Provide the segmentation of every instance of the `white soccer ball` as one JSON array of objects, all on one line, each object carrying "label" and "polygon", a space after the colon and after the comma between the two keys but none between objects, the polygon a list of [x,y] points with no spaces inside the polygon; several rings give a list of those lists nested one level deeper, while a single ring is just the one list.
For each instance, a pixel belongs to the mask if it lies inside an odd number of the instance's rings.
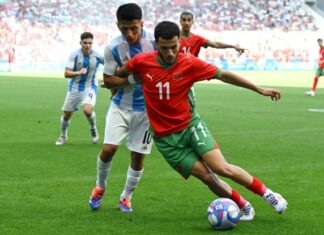
[{"label": "white soccer ball", "polygon": [[217,230],[223,230],[230,229],[236,226],[239,221],[240,217],[240,210],[236,203],[230,199],[224,198],[220,198],[215,200],[209,205],[207,212],[207,218],[209,223],[212,227],[213,228]]}]

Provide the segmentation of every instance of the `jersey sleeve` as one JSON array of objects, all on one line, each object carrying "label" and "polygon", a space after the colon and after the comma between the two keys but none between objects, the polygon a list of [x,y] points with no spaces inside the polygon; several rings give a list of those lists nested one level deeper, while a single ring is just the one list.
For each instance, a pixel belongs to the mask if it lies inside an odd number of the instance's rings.
[{"label": "jersey sleeve", "polygon": [[219,68],[200,59],[195,57],[193,57],[194,63],[193,62],[194,68],[194,77],[195,81],[198,81],[207,80],[219,77],[220,71],[220,69]]},{"label": "jersey sleeve", "polygon": [[71,53],[68,59],[66,66],[66,68],[68,68],[72,70],[74,69],[75,63],[76,55],[75,53]]},{"label": "jersey sleeve", "polygon": [[137,74],[139,71],[139,67],[140,67],[138,63],[140,55],[138,54],[136,55],[128,61],[127,62],[125,65],[128,71],[132,73]]},{"label": "jersey sleeve", "polygon": [[202,47],[206,48],[207,46],[206,45],[208,41],[209,40],[203,37],[199,36],[199,43],[201,46]]},{"label": "jersey sleeve", "polygon": [[114,75],[118,67],[118,64],[113,55],[112,51],[109,46],[106,46],[104,53],[104,62],[103,60],[104,66],[104,74],[109,75]]}]

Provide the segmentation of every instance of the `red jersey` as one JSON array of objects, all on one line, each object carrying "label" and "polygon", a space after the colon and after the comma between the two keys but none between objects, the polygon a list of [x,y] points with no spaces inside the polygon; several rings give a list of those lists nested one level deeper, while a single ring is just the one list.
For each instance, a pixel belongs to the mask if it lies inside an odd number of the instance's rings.
[{"label": "red jersey", "polygon": [[190,37],[186,38],[181,35],[180,36],[180,47],[179,51],[182,53],[187,54],[191,54],[197,57],[200,51],[201,47],[203,47],[208,41],[208,40],[198,35],[197,35],[190,33]]},{"label": "red jersey", "polygon": [[171,66],[167,67],[161,60],[157,51],[151,52],[138,54],[126,63],[126,68],[132,73],[141,75],[143,81],[142,88],[146,105],[147,114],[154,132],[156,136],[160,138],[172,134],[176,133],[189,127],[189,122],[192,116],[190,112],[190,106],[188,102],[188,93],[194,82],[205,80],[215,77],[217,72],[219,71],[218,68],[199,59],[191,55],[187,55],[179,53],[176,62]]},{"label": "red jersey", "polygon": [[324,46],[322,46],[319,51],[319,62],[318,65],[319,63],[319,68],[322,69],[324,69]]}]

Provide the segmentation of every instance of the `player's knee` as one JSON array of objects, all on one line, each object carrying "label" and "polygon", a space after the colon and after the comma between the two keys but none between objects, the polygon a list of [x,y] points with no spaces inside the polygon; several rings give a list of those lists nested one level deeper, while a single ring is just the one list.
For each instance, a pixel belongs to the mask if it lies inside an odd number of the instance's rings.
[{"label": "player's knee", "polygon": [[101,154],[102,158],[109,159],[107,158],[112,158],[115,153],[117,150],[118,146],[116,146],[104,144],[103,147]]},{"label": "player's knee", "polygon": [[68,112],[64,111],[63,115],[63,119],[66,121],[69,121],[72,115],[72,112]]},{"label": "player's knee", "polygon": [[86,109],[84,109],[84,113],[87,117],[91,117],[92,115],[92,110]]}]

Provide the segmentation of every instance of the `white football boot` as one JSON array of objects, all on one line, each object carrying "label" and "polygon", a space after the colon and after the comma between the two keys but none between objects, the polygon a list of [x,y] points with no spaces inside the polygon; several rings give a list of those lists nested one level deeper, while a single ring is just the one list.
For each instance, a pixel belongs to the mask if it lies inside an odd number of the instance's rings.
[{"label": "white football boot", "polygon": [[56,142],[55,144],[58,145],[64,145],[67,139],[67,135],[66,137],[62,136],[60,136]]},{"label": "white football boot", "polygon": [[243,221],[249,221],[253,220],[255,213],[254,209],[250,203],[248,201],[245,206],[242,208],[241,209],[241,215],[240,220]]},{"label": "white football boot", "polygon": [[315,92],[311,90],[311,91],[306,92],[306,95],[311,96],[313,96],[311,97],[315,96]]},{"label": "white football boot", "polygon": [[280,214],[284,213],[287,208],[288,203],[279,193],[275,193],[273,192],[269,189],[267,189],[265,195],[264,193],[263,198],[272,206],[273,206],[276,211]]}]

